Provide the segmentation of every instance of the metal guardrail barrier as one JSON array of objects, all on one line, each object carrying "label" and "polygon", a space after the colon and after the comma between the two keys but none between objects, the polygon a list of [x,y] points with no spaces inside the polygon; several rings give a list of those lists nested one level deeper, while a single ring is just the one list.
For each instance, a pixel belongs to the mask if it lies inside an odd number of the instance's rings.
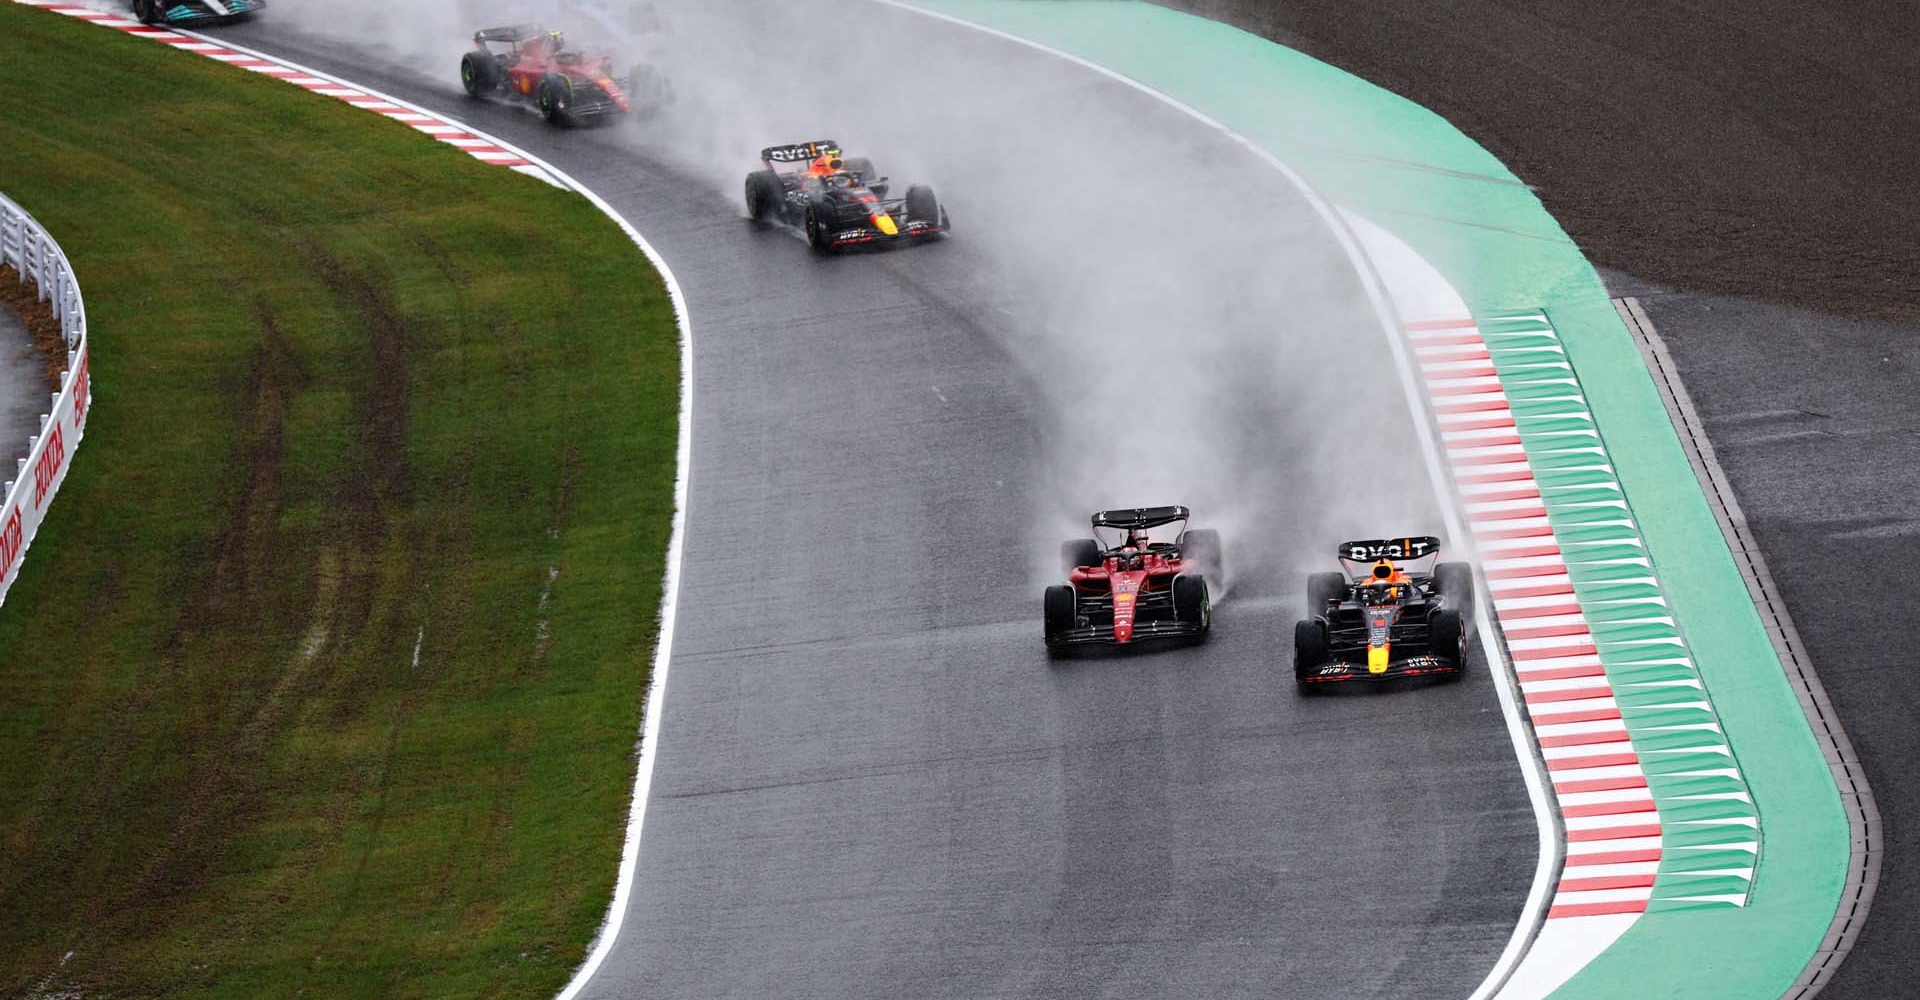
[{"label": "metal guardrail barrier", "polygon": [[33,283],[41,301],[48,303],[63,335],[67,352],[66,367],[59,377],[59,391],[51,396],[50,412],[41,416],[40,433],[29,438],[28,454],[4,488],[4,504],[0,506],[0,605],[4,602],[48,506],[66,476],[73,455],[83,435],[91,401],[86,315],[81,292],[68,259],[52,236],[30,214],[6,196],[0,194],[0,264],[16,269],[20,280]]}]

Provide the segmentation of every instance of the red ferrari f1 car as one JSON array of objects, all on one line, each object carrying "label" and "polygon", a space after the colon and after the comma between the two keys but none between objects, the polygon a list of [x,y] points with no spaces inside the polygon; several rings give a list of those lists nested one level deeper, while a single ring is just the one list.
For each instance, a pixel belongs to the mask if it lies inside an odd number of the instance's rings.
[{"label": "red ferrari f1 car", "polygon": [[1467,626],[1473,610],[1473,576],[1468,563],[1437,563],[1441,542],[1432,536],[1344,542],[1338,550],[1343,571],[1312,574],[1308,582],[1307,617],[1295,627],[1295,680],[1303,694],[1327,683],[1428,675],[1459,676],[1464,669],[1471,632]]},{"label": "red ferrari f1 car", "polygon": [[569,48],[562,33],[531,24],[481,30],[474,35],[474,48],[462,57],[461,77],[464,88],[473,97],[502,96],[534,105],[551,124],[570,125],[625,115],[660,99],[660,84],[649,68],[637,67],[624,79],[615,77],[611,55],[582,53]]},{"label": "red ferrari f1 car", "polygon": [[1068,541],[1061,550],[1068,583],[1047,587],[1044,596],[1044,634],[1047,645],[1055,649],[1088,644],[1127,644],[1146,639],[1204,639],[1211,626],[1209,580],[1219,580],[1222,564],[1220,535],[1214,530],[1188,528],[1189,510],[1181,506],[1100,511],[1091,516],[1093,538]]}]

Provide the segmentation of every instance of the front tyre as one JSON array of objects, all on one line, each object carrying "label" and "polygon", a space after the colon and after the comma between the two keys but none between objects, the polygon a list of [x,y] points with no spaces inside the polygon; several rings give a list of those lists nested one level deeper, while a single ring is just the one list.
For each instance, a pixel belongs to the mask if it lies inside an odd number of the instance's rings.
[{"label": "front tyre", "polygon": [[1045,641],[1050,645],[1058,645],[1077,624],[1076,593],[1070,585],[1055,585],[1046,588],[1043,597],[1043,620]]},{"label": "front tyre", "polygon": [[654,67],[640,64],[631,71],[625,83],[625,90],[635,109],[644,113],[656,112],[671,103],[671,90],[666,78]]},{"label": "front tyre", "polygon": [[1294,638],[1295,651],[1294,670],[1297,688],[1303,694],[1311,693],[1318,687],[1308,679],[1316,676],[1319,669],[1331,661],[1326,625],[1322,619],[1310,618],[1296,623]]},{"label": "front tyre", "polygon": [[1199,575],[1180,574],[1172,581],[1172,595],[1175,617],[1180,624],[1197,628],[1203,636],[1210,628],[1210,603],[1206,581]]},{"label": "front tyre", "polygon": [[536,103],[544,119],[553,125],[567,125],[570,119],[569,109],[572,95],[572,83],[566,77],[551,73],[541,81],[536,90]]},{"label": "front tyre", "polygon": [[907,191],[905,197],[905,208],[908,222],[922,222],[934,225],[941,225],[942,215],[939,203],[932,188],[926,185],[912,185]]},{"label": "front tyre", "polygon": [[832,232],[820,218],[815,206],[810,205],[805,212],[804,227],[809,244],[815,252],[823,254],[830,252],[832,248]]},{"label": "front tyre", "polygon": [[151,25],[156,25],[164,22],[164,13],[158,0],[132,0],[132,11],[137,20],[144,24]]}]

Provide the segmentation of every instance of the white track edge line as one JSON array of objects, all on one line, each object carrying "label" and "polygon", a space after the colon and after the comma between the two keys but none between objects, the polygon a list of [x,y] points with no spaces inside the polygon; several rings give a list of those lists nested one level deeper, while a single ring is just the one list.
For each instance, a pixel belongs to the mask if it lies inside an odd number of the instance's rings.
[{"label": "white track edge line", "polygon": [[[953,16],[916,7],[905,0],[871,0],[878,3],[981,32],[1066,60],[1150,96],[1216,131],[1270,165],[1299,190],[1331,230],[1358,273],[1382,330],[1391,346],[1411,414],[1425,426],[1420,445],[1449,532],[1471,549],[1473,543],[1460,509],[1450,492],[1451,476],[1438,455],[1438,431],[1429,414],[1400,321],[1383,287],[1381,277],[1338,212],[1293,169],[1251,140],[1217,120],[1152,87],[1080,57],[1025,38]],[[1540,845],[1535,875],[1515,931],[1489,974],[1468,1000],[1484,1000],[1497,994],[1519,964],[1544,923],[1561,853],[1557,814],[1545,791],[1545,767],[1534,754],[1532,740],[1519,708],[1514,680],[1490,621],[1485,588],[1476,588],[1476,620],[1509,732],[1535,814]]]},{"label": "white track edge line", "polygon": [[[640,753],[615,890],[605,919],[594,939],[587,957],[557,999],[574,1000],[594,976],[617,941],[633,889],[658,743],[675,629],[679,583],[682,571],[692,452],[693,326],[684,292],[665,259],[630,222],[601,197],[552,164],[504,140],[407,101],[265,53],[221,41],[223,47],[343,85],[462,128],[474,136],[486,139],[540,167],[562,186],[578,194],[619,226],[659,273],[667,289],[680,335],[681,377],[674,494],[675,508],[667,552],[658,630],[640,737]],[[215,41],[207,36],[182,31],[193,37]]]}]

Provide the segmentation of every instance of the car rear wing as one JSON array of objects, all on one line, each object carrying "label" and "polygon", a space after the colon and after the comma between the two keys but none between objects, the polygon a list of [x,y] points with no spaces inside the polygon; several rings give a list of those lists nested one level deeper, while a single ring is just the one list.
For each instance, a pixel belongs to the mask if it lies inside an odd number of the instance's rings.
[{"label": "car rear wing", "polygon": [[475,33],[474,40],[477,45],[492,42],[499,43],[516,44],[532,39],[546,33],[544,26],[537,24],[523,24],[479,30]]},{"label": "car rear wing", "polygon": [[1157,507],[1107,510],[1094,513],[1091,520],[1094,527],[1105,527],[1126,530],[1143,530],[1189,519],[1191,513],[1185,506],[1161,506]]},{"label": "car rear wing", "polygon": [[1408,561],[1438,555],[1441,543],[1437,537],[1427,536],[1411,536],[1399,538],[1351,541],[1341,543],[1339,547],[1339,558],[1346,561],[1359,562],[1376,562],[1382,559],[1398,561]]},{"label": "car rear wing", "polygon": [[839,145],[832,139],[824,139],[797,143],[767,147],[761,151],[761,160],[769,165],[796,164],[807,163],[822,156],[837,155],[841,152]]}]

